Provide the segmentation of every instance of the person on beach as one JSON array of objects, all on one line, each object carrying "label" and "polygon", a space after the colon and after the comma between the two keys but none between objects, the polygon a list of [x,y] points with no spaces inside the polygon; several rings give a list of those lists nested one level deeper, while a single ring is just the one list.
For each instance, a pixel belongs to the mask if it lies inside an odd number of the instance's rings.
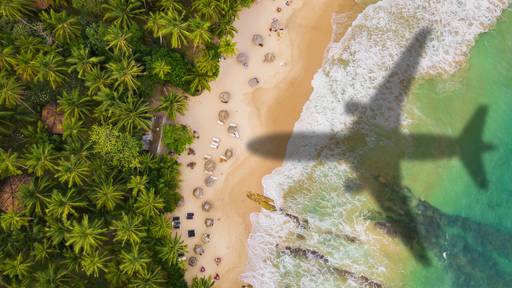
[{"label": "person on beach", "polygon": [[217,272],[214,277],[214,278],[216,281],[220,280],[220,276]]},{"label": "person on beach", "polygon": [[221,263],[221,258],[220,257],[216,257],[214,260],[217,266]]},{"label": "person on beach", "polygon": [[206,271],[205,267],[203,266],[200,267],[200,272],[203,273]]}]

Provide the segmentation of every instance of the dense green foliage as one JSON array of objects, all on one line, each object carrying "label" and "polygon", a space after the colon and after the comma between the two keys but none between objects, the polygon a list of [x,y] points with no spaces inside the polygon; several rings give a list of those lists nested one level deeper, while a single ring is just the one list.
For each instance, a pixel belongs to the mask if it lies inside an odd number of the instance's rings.
[{"label": "dense green foliage", "polygon": [[[198,95],[219,72],[219,60],[222,55],[234,55],[235,49],[232,39],[236,30],[232,24],[241,8],[250,4],[251,0],[0,0],[0,185],[17,182],[22,175],[27,182],[14,189],[12,207],[3,205],[0,214],[0,287],[187,287],[183,278],[185,266],[180,257],[185,249],[183,242],[176,236],[164,214],[174,210],[181,197],[178,192],[179,180],[179,164],[174,157],[154,155],[141,150],[140,137],[151,128],[151,118],[156,111],[163,111],[172,119],[185,112],[187,98],[182,94],[170,93],[162,98],[160,107],[152,109],[149,104],[155,88],[163,84],[174,86],[173,90]],[[187,127],[178,124],[164,127],[165,144],[179,155],[192,141],[192,136]],[[193,287],[209,287],[213,284],[210,278],[194,279]]]},{"label": "dense green foliage", "polygon": [[163,141],[169,150],[177,154],[181,154],[185,150],[188,145],[192,144],[193,140],[193,136],[192,132],[187,126],[181,125],[168,124],[164,127],[163,136]]}]

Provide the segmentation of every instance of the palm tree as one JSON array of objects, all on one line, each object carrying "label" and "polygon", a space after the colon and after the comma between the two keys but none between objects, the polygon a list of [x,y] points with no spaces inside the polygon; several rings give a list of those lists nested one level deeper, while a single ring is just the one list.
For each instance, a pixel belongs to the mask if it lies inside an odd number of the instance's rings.
[{"label": "palm tree", "polygon": [[167,21],[166,23],[164,15],[160,12],[155,12],[157,13],[150,12],[149,15],[145,28],[148,30],[152,31],[153,35],[153,37],[158,37],[160,38],[160,42],[162,45],[163,39],[163,29],[166,25]]},{"label": "palm tree", "polygon": [[[7,109],[3,107],[0,107],[0,136],[12,135],[17,127],[26,125],[34,119],[34,114],[28,112],[25,106],[18,106],[13,109]],[[29,139],[35,139],[34,137]],[[32,127],[31,125],[27,127]]]},{"label": "palm tree", "polygon": [[121,190],[120,186],[113,183],[112,177],[104,178],[103,177],[94,185],[93,192],[91,199],[95,202],[97,209],[105,209],[108,211],[113,211],[116,205],[121,204],[124,194]]},{"label": "palm tree", "polygon": [[34,243],[33,247],[34,249],[31,253],[31,254],[34,258],[36,262],[43,263],[51,259],[51,254],[58,252],[58,250],[52,248],[51,246],[45,238],[42,242],[38,242]]},{"label": "palm tree", "polygon": [[223,37],[220,41],[219,45],[218,50],[219,53],[226,57],[230,57],[236,55],[236,43],[234,43],[230,37]]},{"label": "palm tree", "polygon": [[18,159],[18,155],[16,152],[12,152],[11,150],[6,151],[0,148],[0,178],[21,174],[23,172],[18,168],[21,168],[20,160]]},{"label": "palm tree", "polygon": [[31,265],[32,265],[28,259],[24,259],[23,254],[19,253],[14,259],[5,259],[2,264],[2,273],[9,276],[13,278],[17,277],[18,279],[22,279],[26,277],[30,274],[31,269]]},{"label": "palm tree", "polygon": [[151,219],[150,229],[149,229],[151,234],[154,238],[165,239],[166,239],[171,235],[172,229],[170,222],[163,214],[160,215]]},{"label": "palm tree", "polygon": [[209,81],[212,80],[212,76],[204,72],[201,72],[196,68],[188,75],[184,77],[185,79],[186,80],[190,82],[190,91],[193,93],[197,93],[201,91],[206,89],[206,90],[210,91],[211,87],[210,86]]},{"label": "palm tree", "polygon": [[9,77],[6,72],[0,72],[0,105],[4,105],[8,108],[11,108],[18,104],[23,102],[24,90],[23,85],[14,77]]},{"label": "palm tree", "polygon": [[232,38],[235,37],[235,36],[238,31],[233,25],[233,21],[231,19],[225,18],[223,16],[223,18],[219,20],[220,21],[213,26],[213,31],[215,35],[219,35],[222,37],[228,37]]},{"label": "palm tree", "polygon": [[142,223],[142,217],[135,215],[127,215],[123,213],[121,219],[112,221],[112,227],[115,231],[115,235],[114,240],[121,242],[122,245],[125,246],[126,241],[129,241],[132,246],[133,247],[138,245],[146,235],[145,231],[144,233],[145,228]]},{"label": "palm tree", "polygon": [[140,275],[131,281],[128,285],[129,288],[158,288],[163,287],[162,284],[166,282],[164,278],[163,278],[159,268],[155,268],[157,269],[151,269],[151,271],[144,270]]},{"label": "palm tree", "polygon": [[145,11],[141,6],[141,2],[136,0],[112,0],[107,4],[103,4],[102,7],[107,11],[104,16],[104,20],[111,21],[116,25],[118,25],[123,28],[128,28],[134,24],[134,19],[142,18]]},{"label": "palm tree", "polygon": [[207,50],[202,53],[200,57],[196,59],[196,66],[197,70],[201,73],[204,73],[211,76],[219,74],[218,73],[220,68],[219,67],[219,63],[217,58],[214,52],[213,51],[209,51]]},{"label": "palm tree", "polygon": [[153,189],[148,190],[150,191],[143,191],[138,197],[136,202],[135,207],[138,213],[147,217],[153,217],[158,215],[164,206],[164,201],[160,196],[156,195]]},{"label": "palm tree", "polygon": [[24,163],[29,173],[33,173],[39,177],[44,175],[48,171],[55,171],[56,167],[55,163],[56,159],[56,154],[53,150],[53,146],[45,142],[44,143],[32,145],[25,155],[25,159]]},{"label": "palm tree", "polygon": [[195,15],[212,23],[216,22],[218,20],[222,13],[222,9],[221,5],[218,1],[206,0],[195,0],[192,4],[192,10],[194,11]]},{"label": "palm tree", "polygon": [[206,278],[207,277],[200,277],[202,278],[195,277],[193,278],[191,288],[209,288],[213,287],[215,283],[210,275]]},{"label": "palm tree", "polygon": [[137,197],[138,193],[146,190],[146,186],[148,182],[148,177],[145,175],[142,176],[138,175],[132,175],[127,185],[127,188],[132,189],[132,195],[133,197]]},{"label": "palm tree", "polygon": [[212,36],[209,30],[211,24],[210,23],[199,18],[196,17],[188,21],[189,34],[188,36],[194,46],[194,50],[199,46],[206,44],[210,42],[212,38]]},{"label": "palm tree", "polygon": [[[57,190],[54,190],[49,199],[46,199],[46,203],[47,207],[46,212],[48,216],[56,219],[61,218],[63,222],[67,222],[68,215],[78,216],[77,209],[81,207],[87,207],[87,202],[83,201],[76,194],[76,189],[69,189],[65,195]],[[61,231],[63,227],[60,227],[53,225],[54,227],[47,231],[53,233],[57,231]],[[60,237],[49,237],[52,238],[57,239]],[[56,233],[59,235],[61,233]]]},{"label": "palm tree", "polygon": [[85,119],[90,113],[89,108],[91,104],[91,98],[86,95],[81,95],[80,91],[77,87],[69,92],[64,90],[61,96],[58,97],[58,110],[64,113],[66,119]]},{"label": "palm tree", "polygon": [[162,0],[158,2],[161,7],[161,10],[167,12],[171,14],[177,14],[177,15],[181,14],[185,12],[185,10],[182,3],[181,4],[180,0]]},{"label": "palm tree", "polygon": [[45,235],[50,240],[52,245],[56,247],[64,240],[66,233],[66,229],[63,224],[59,221],[56,221],[50,220],[44,229]]},{"label": "palm tree", "polygon": [[104,56],[97,56],[89,57],[89,48],[87,48],[82,45],[78,46],[72,47],[71,56],[65,61],[71,64],[68,71],[71,72],[75,71],[78,73],[78,77],[84,79],[86,74],[92,72],[93,68],[95,68],[96,64],[100,63],[104,60]]},{"label": "palm tree", "polygon": [[172,237],[164,241],[161,245],[157,247],[158,255],[162,261],[171,267],[178,265],[180,255],[184,255],[186,251],[187,247],[181,239],[177,234]]},{"label": "palm tree", "polygon": [[22,205],[29,213],[33,213],[37,216],[42,216],[46,208],[46,199],[48,195],[48,192],[52,185],[49,179],[50,178],[42,177],[35,178],[29,183],[20,187],[18,191],[18,194],[21,201]]},{"label": "palm tree", "polygon": [[88,166],[88,163],[81,159],[76,157],[75,155],[71,155],[68,160],[63,159],[59,161],[57,168],[57,172],[55,175],[61,183],[67,183],[68,187],[72,187],[74,185],[82,185],[84,180],[86,180],[90,170]]},{"label": "palm tree", "polygon": [[134,274],[143,275],[145,272],[147,267],[146,266],[151,260],[145,252],[139,252],[139,246],[133,246],[130,251],[122,250],[120,255],[121,260],[120,269],[129,276],[133,276]]},{"label": "palm tree", "polygon": [[83,252],[88,253],[92,252],[94,248],[98,248],[103,240],[108,238],[101,234],[107,230],[104,228],[101,220],[95,220],[89,223],[89,219],[87,214],[85,214],[80,222],[74,221],[70,228],[70,232],[66,234],[66,245],[68,246],[73,245],[73,250],[77,253]]},{"label": "palm tree", "polygon": [[98,65],[94,67],[92,67],[91,71],[86,73],[85,76],[85,84],[89,89],[87,94],[92,95],[99,92],[103,90],[107,90],[109,85],[111,84],[111,77],[108,71],[103,70],[103,72]]},{"label": "palm tree", "polygon": [[26,217],[23,216],[22,212],[18,212],[13,209],[10,209],[10,210],[0,215],[0,226],[6,231],[14,231],[18,230],[23,226],[27,226],[30,218]]},{"label": "palm tree", "polygon": [[35,59],[33,52],[27,51],[23,51],[17,55],[15,65],[16,74],[23,80],[27,82],[33,81],[39,73],[39,68],[38,64]]},{"label": "palm tree", "polygon": [[65,62],[63,58],[58,54],[54,52],[51,52],[46,54],[41,54],[36,57],[37,69],[39,70],[37,76],[36,74],[35,80],[40,82],[45,80],[50,82],[51,87],[55,89],[67,78],[63,75],[67,70],[65,66]]},{"label": "palm tree", "polygon": [[188,27],[188,23],[184,20],[182,15],[181,15],[167,13],[162,16],[163,26],[159,31],[158,35],[169,36],[169,42],[172,48],[180,48],[187,44],[187,37],[189,36]]},{"label": "palm tree", "polygon": [[84,122],[75,118],[65,118],[63,125],[63,139],[68,139],[76,140],[83,139],[84,135],[87,130],[84,126],[83,127]]},{"label": "palm tree", "polygon": [[122,102],[118,101],[116,106],[113,110],[113,114],[111,120],[112,124],[116,127],[129,133],[130,134],[135,130],[149,130],[151,124],[150,119],[152,115],[150,112],[150,108],[146,102],[141,99],[135,100],[130,96],[127,102]]},{"label": "palm tree", "polygon": [[132,59],[123,58],[121,61],[113,62],[107,64],[107,66],[110,70],[111,74],[111,79],[114,83],[114,87],[120,89],[126,89],[131,92],[137,89],[140,84],[136,77],[143,75],[143,67],[137,63]]},{"label": "palm tree", "polygon": [[23,34],[21,35],[17,36],[15,42],[15,46],[19,49],[18,53],[23,53],[27,52],[32,54],[43,51],[47,51],[50,47],[46,45],[48,43],[43,43],[43,39],[38,37],[35,37],[29,34]]},{"label": "palm tree", "polygon": [[4,47],[0,47],[0,69],[5,70],[7,70],[13,67],[16,62],[15,54],[15,50],[13,46],[8,46]]},{"label": "palm tree", "polygon": [[104,89],[100,91],[92,98],[99,103],[95,110],[95,116],[100,119],[104,122],[108,121],[114,113],[114,108],[116,108],[119,103],[120,93],[114,90],[110,90]]},{"label": "palm tree", "polygon": [[22,19],[30,13],[33,9],[33,1],[29,0],[0,0],[0,17],[4,17],[11,20],[17,20]]},{"label": "palm tree", "polygon": [[57,41],[64,44],[69,43],[80,33],[80,25],[78,21],[78,17],[68,15],[64,9],[60,12],[56,12],[52,9],[48,12],[43,12],[41,15],[41,20],[47,24],[53,29],[52,31],[54,36]]},{"label": "palm tree", "polygon": [[113,50],[115,54],[127,55],[131,53],[132,49],[130,43],[130,39],[132,34],[123,29],[118,26],[114,25],[109,28],[105,37],[105,41],[110,44],[106,47]]},{"label": "palm tree", "polygon": [[107,261],[112,257],[107,257],[105,252],[99,252],[98,249],[90,252],[83,255],[80,262],[83,270],[87,275],[92,275],[95,277],[99,277],[99,271],[107,271]]},{"label": "palm tree", "polygon": [[160,105],[158,109],[160,111],[165,111],[169,119],[174,120],[176,119],[177,114],[183,115],[187,108],[187,98],[179,93],[171,92],[166,95],[162,97]]},{"label": "palm tree", "polygon": [[151,63],[151,73],[160,79],[160,80],[164,80],[167,76],[172,71],[172,67],[163,59],[157,59]]},{"label": "palm tree", "polygon": [[41,270],[35,273],[36,287],[45,288],[49,288],[60,287],[64,288],[68,287],[72,287],[72,285],[68,285],[71,279],[68,277],[69,273],[65,270],[60,269],[56,267],[53,263],[49,262],[49,263],[45,270]]}]

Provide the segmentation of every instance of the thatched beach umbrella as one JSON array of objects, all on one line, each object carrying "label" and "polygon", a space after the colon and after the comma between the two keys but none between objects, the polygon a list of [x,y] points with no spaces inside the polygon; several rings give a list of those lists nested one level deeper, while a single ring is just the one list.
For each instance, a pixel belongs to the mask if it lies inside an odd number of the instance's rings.
[{"label": "thatched beach umbrella", "polygon": [[224,153],[224,158],[225,156],[226,161],[232,158],[233,156],[233,150],[231,148],[227,148],[229,149],[226,149]]},{"label": "thatched beach umbrella", "polygon": [[214,219],[210,218],[206,218],[204,222],[206,227],[212,227],[214,224]]},{"label": "thatched beach umbrella", "polygon": [[204,166],[204,170],[208,172],[214,172],[214,171],[216,168],[216,164],[213,160],[209,159],[205,161]]},{"label": "thatched beach umbrella", "polygon": [[249,66],[248,65],[249,55],[248,57],[247,53],[242,52],[237,55],[236,60],[245,67]]},{"label": "thatched beach umbrella", "polygon": [[275,61],[276,57],[275,54],[269,52],[264,55],[264,60],[263,62],[267,63],[271,63]]},{"label": "thatched beach umbrella", "polygon": [[228,134],[233,135],[234,135],[239,132],[238,127],[237,125],[231,125],[229,126],[228,126],[227,130]]},{"label": "thatched beach umbrella", "polygon": [[194,245],[194,246],[193,250],[195,254],[200,255],[204,254],[205,251],[202,245],[198,244]]},{"label": "thatched beach umbrella", "polygon": [[204,194],[204,189],[201,187],[197,187],[193,189],[193,196],[196,198],[202,198]]},{"label": "thatched beach umbrella", "polygon": [[229,119],[229,112],[226,110],[220,110],[218,113],[218,120],[222,122],[223,122]]},{"label": "thatched beach umbrella", "polygon": [[188,260],[188,264],[191,268],[192,267],[196,266],[198,261],[196,257],[194,256],[193,256],[189,258]]},{"label": "thatched beach umbrella", "polygon": [[216,181],[216,177],[215,177],[211,175],[207,176],[204,180],[204,184],[208,187],[214,186],[213,185]]},{"label": "thatched beach umbrella", "polygon": [[226,104],[230,101],[231,95],[229,92],[225,91],[219,94],[219,99],[222,103],[226,103]]},{"label": "thatched beach umbrella", "polygon": [[259,34],[254,34],[256,35],[253,35],[252,39],[252,43],[261,47],[265,46],[262,44],[264,44],[264,40],[263,36]]},{"label": "thatched beach umbrella", "polygon": [[248,85],[252,88],[256,87],[259,83],[260,83],[258,78],[254,77],[255,78],[251,78],[248,82]]},{"label": "thatched beach umbrella", "polygon": [[211,235],[208,233],[203,233],[202,237],[201,238],[201,239],[204,244],[209,243],[211,239]]},{"label": "thatched beach umbrella", "polygon": [[204,201],[202,204],[202,210],[206,212],[208,212],[212,209],[213,205],[212,206],[211,202],[207,201]]}]

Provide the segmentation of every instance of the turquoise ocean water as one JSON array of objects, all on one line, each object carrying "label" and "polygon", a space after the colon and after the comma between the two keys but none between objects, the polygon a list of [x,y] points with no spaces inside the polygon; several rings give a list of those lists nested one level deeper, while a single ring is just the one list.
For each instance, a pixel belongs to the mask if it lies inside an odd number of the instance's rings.
[{"label": "turquoise ocean water", "polygon": [[507,10],[499,19],[495,27],[478,38],[467,63],[462,69],[445,79],[429,79],[416,84],[409,96],[408,111],[416,118],[409,132],[419,132],[445,134],[457,137],[473,112],[481,105],[487,106],[488,112],[483,135],[484,140],[495,145],[497,149],[484,155],[484,164],[489,182],[487,190],[478,188],[457,158],[435,161],[403,162],[402,169],[404,182],[413,192],[439,210],[424,218],[438,218],[434,220],[426,220],[420,224],[434,227],[424,227],[424,240],[427,244],[433,262],[431,266],[423,266],[409,260],[404,287],[512,287],[512,11]]}]

